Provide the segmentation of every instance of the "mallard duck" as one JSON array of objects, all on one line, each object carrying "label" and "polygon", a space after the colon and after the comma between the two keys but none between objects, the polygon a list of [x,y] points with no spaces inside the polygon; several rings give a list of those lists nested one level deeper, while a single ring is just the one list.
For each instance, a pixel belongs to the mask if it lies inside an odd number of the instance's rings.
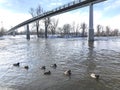
[{"label": "mallard duck", "polygon": [[14,63],[13,66],[18,66],[19,68],[20,64],[18,61],[18,63]]},{"label": "mallard duck", "polygon": [[64,73],[65,75],[70,76],[71,74],[71,70],[66,70]]},{"label": "mallard duck", "polygon": [[29,69],[29,66],[24,66],[25,69]]},{"label": "mallard duck", "polygon": [[90,76],[95,79],[99,79],[100,75],[99,75],[92,73],[91,72]]},{"label": "mallard duck", "polygon": [[57,64],[52,64],[51,67],[56,68],[57,66]]},{"label": "mallard duck", "polygon": [[51,73],[51,71],[46,71],[48,72],[44,72],[44,75],[50,75]]},{"label": "mallard duck", "polygon": [[44,66],[42,66],[41,69],[44,70],[47,68]]}]

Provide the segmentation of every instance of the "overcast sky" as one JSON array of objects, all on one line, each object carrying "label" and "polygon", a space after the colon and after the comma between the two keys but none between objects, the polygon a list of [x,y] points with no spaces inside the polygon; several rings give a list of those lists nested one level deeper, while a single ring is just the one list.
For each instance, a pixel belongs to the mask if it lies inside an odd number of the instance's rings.
[{"label": "overcast sky", "polygon": [[[48,11],[55,8],[72,1],[74,0],[0,0],[0,26],[2,25],[4,28],[9,29],[14,26],[32,17],[31,16],[29,13],[30,7],[35,8],[39,5],[41,5],[41,6],[44,10]],[[97,26],[95,25],[100,24],[104,26],[109,26],[113,29],[117,28],[120,29],[120,0],[107,0],[107,1],[100,3],[94,5],[94,26]],[[76,23],[80,22],[78,23],[84,22],[88,24],[89,20],[89,7],[86,7],[82,8],[72,11],[62,14],[53,17],[60,19],[59,20],[59,25],[66,24],[64,23],[69,23],[71,24],[74,20]]]}]

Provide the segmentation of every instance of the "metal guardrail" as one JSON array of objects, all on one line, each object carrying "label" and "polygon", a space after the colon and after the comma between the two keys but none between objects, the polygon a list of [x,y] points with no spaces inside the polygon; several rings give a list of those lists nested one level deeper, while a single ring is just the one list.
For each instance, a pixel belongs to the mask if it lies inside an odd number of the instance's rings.
[{"label": "metal guardrail", "polygon": [[35,21],[41,19],[52,16],[58,14],[69,11],[69,10],[76,9],[78,6],[78,8],[83,7],[89,5],[89,3],[94,3],[92,4],[104,1],[107,1],[105,0],[76,0],[74,1],[69,3],[58,7],[49,11],[45,12],[42,14],[38,16],[34,17],[19,24],[9,30],[6,34],[10,33],[11,32],[20,27]]}]

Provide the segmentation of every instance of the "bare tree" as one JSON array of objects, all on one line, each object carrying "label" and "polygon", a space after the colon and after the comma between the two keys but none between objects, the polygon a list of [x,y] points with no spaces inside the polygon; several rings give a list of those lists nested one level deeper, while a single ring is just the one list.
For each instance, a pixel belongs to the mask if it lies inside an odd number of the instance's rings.
[{"label": "bare tree", "polygon": [[110,34],[110,27],[108,26],[106,26],[106,35],[109,36]]},{"label": "bare tree", "polygon": [[101,36],[106,36],[106,34],[104,30],[101,31]]},{"label": "bare tree", "polygon": [[79,32],[81,28],[79,24],[78,23],[75,29],[76,33],[76,36],[80,35],[79,34]]},{"label": "bare tree", "polygon": [[51,22],[51,19],[48,17],[44,19],[45,29],[45,38],[47,38],[47,36],[48,28]]},{"label": "bare tree", "polygon": [[56,29],[58,25],[58,18],[57,20],[53,19],[52,18],[49,28],[53,36],[56,32]]},{"label": "bare tree", "polygon": [[75,22],[73,22],[71,26],[72,32],[72,33],[76,33],[75,28]]},{"label": "bare tree", "polygon": [[65,35],[67,35],[67,37],[70,33],[71,25],[70,24],[67,24],[63,25],[64,36]]},{"label": "bare tree", "polygon": [[79,24],[75,24],[75,22],[73,22],[71,26],[72,27],[72,31],[76,37],[77,35],[78,37],[79,32],[81,28]]},{"label": "bare tree", "polygon": [[0,36],[3,36],[4,35],[6,30],[2,27],[0,29]]},{"label": "bare tree", "polygon": [[63,29],[60,27],[58,27],[58,32],[62,37],[63,35],[62,36],[63,33]]},{"label": "bare tree", "polygon": [[97,25],[97,36],[100,36],[100,34],[103,28],[101,25]]},{"label": "bare tree", "polygon": [[85,23],[81,23],[81,26],[80,24],[82,31],[82,37],[86,36],[85,35],[85,31],[87,28],[87,24]]},{"label": "bare tree", "polygon": [[[43,13],[43,9],[42,9],[41,5],[37,5],[39,6],[35,9],[33,8],[32,7],[29,12],[33,18],[34,17],[35,17]],[[37,32],[37,36],[39,37],[39,28],[40,24],[39,26],[39,21],[38,19],[35,23],[36,28]]]},{"label": "bare tree", "polygon": [[113,36],[118,36],[119,34],[119,29],[114,29],[113,32]]}]

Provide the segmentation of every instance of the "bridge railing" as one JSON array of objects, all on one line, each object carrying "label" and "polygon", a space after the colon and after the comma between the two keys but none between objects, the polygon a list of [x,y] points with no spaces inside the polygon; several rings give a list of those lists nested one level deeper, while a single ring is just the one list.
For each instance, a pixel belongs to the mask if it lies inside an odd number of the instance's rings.
[{"label": "bridge railing", "polygon": [[49,11],[45,12],[42,14],[38,16],[36,16],[36,18],[41,16],[41,17],[48,14],[55,12],[59,10],[61,10],[69,7],[75,4],[81,3],[82,2],[87,0],[76,0],[74,1],[69,3],[58,7]]},{"label": "bridge railing", "polygon": [[57,11],[68,7],[81,2],[86,0],[76,0],[74,1],[69,3],[58,7],[52,10],[53,11]]}]

